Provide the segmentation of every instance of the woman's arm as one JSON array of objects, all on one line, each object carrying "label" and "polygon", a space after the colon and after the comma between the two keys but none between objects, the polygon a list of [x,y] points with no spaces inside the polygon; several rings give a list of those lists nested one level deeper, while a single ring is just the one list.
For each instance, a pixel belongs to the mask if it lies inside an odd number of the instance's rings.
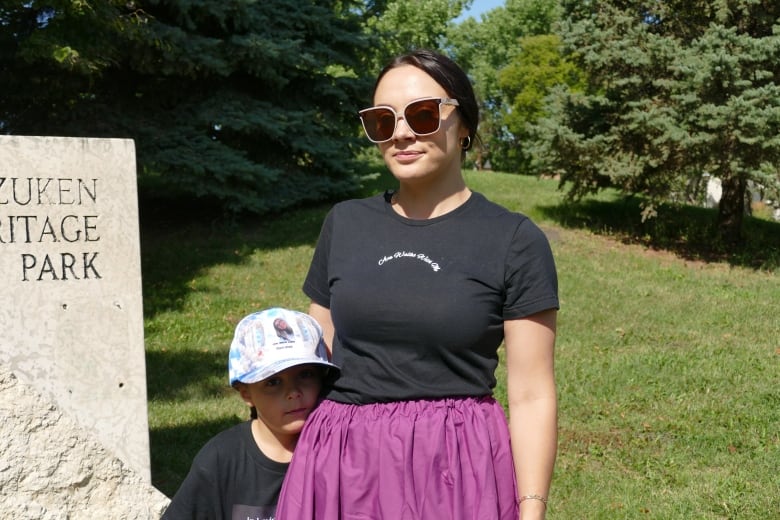
[{"label": "woman's arm", "polygon": [[[504,325],[506,352],[508,407],[510,417],[509,425],[519,497],[537,495],[547,499],[557,450],[557,396],[554,375],[554,351],[557,310],[548,310],[523,319],[507,320]],[[539,499],[525,499],[520,504],[522,520],[537,520],[545,517],[546,504]]]},{"label": "woman's arm", "polygon": [[332,347],[334,335],[334,328],[331,316],[330,310],[312,301],[310,305],[308,314],[310,315],[319,323],[323,330],[323,337],[328,350],[329,358],[332,359]]}]

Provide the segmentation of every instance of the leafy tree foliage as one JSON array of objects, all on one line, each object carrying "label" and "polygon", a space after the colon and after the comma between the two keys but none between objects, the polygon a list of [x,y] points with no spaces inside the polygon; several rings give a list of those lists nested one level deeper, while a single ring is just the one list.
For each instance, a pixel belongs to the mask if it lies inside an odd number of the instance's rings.
[{"label": "leafy tree foliage", "polygon": [[125,0],[81,1],[51,0],[45,4],[33,1],[2,7],[0,25],[4,25],[0,71],[0,81],[10,93],[0,110],[0,117],[5,133],[127,137],[135,139],[142,181],[160,190],[216,199],[229,211],[273,212],[309,200],[317,200],[351,190],[355,184],[350,164],[356,131],[354,94],[363,90],[358,57],[366,48],[360,18],[364,2],[344,0],[230,0],[215,2],[204,0]]},{"label": "leafy tree foliage", "polygon": [[372,8],[368,11],[365,24],[366,30],[374,42],[370,54],[369,61],[371,73],[375,75],[391,58],[416,48],[435,49],[446,52],[446,36],[452,22],[473,0],[387,0],[381,3],[374,2]]},{"label": "leafy tree foliage", "polygon": [[[511,110],[517,88],[513,88],[510,71],[502,83],[500,79],[501,71],[526,51],[521,45],[521,38],[552,33],[553,24],[559,19],[560,13],[557,0],[506,0],[505,5],[485,13],[480,22],[470,18],[448,31],[448,42],[456,59],[468,72],[474,80],[475,88],[480,99],[482,116],[480,124],[480,134],[484,145],[477,148],[477,168],[489,162],[494,169],[505,171],[519,171],[518,158],[523,155],[517,151],[518,139],[509,128],[506,119]],[[522,126],[516,118],[511,124],[515,126]]]},{"label": "leafy tree foliage", "polygon": [[507,149],[506,163],[514,165],[513,171],[529,171],[532,158],[525,145],[532,139],[528,128],[545,114],[545,99],[555,86],[567,85],[574,91],[581,91],[584,87],[583,73],[573,64],[562,56],[560,38],[554,34],[520,37],[519,47],[522,51],[514,57],[510,63],[500,71],[498,76],[499,86],[509,104],[509,108],[504,117],[504,124],[511,137],[512,146]]},{"label": "leafy tree foliage", "polygon": [[721,178],[723,189],[717,224],[724,243],[739,241],[749,182],[757,183],[776,201],[780,193],[780,3],[754,0],[721,0],[713,2],[654,1],[650,2],[601,1],[591,2],[565,1],[567,20],[561,32],[571,57],[588,71],[588,87],[585,94],[559,88],[548,118],[537,127],[538,147],[535,154],[540,169],[561,174],[562,184],[570,183],[569,195],[574,199],[608,185],[648,197],[643,216],[652,217],[660,201],[694,200],[701,195],[703,173]]}]

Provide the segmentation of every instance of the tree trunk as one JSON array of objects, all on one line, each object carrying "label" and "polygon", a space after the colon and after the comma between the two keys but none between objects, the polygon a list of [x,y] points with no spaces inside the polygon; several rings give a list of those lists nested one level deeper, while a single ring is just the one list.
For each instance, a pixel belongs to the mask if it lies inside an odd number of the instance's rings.
[{"label": "tree trunk", "polygon": [[722,179],[722,193],[718,208],[717,224],[721,239],[726,244],[736,244],[740,242],[742,238],[742,224],[745,211],[745,196],[747,185],[745,179],[739,176],[729,176]]}]

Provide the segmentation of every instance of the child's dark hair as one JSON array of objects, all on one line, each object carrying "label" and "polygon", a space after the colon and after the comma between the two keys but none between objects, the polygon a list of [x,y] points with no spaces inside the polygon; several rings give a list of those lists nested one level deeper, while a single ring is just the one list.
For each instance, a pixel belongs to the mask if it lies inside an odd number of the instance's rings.
[{"label": "child's dark hair", "polygon": [[451,59],[437,52],[425,49],[418,49],[395,58],[383,68],[376,80],[374,87],[375,92],[380,81],[387,72],[395,68],[406,65],[411,65],[423,71],[433,78],[436,82],[442,86],[449,96],[458,100],[459,104],[457,108],[465,125],[469,132],[469,145],[464,149],[469,150],[477,137],[477,130],[479,119],[479,108],[471,82],[465,72]]}]

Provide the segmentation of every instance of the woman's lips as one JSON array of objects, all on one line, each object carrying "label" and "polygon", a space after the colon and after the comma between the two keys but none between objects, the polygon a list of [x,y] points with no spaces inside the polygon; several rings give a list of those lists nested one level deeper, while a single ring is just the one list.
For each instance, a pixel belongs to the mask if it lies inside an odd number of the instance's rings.
[{"label": "woman's lips", "polygon": [[392,155],[399,162],[410,162],[415,160],[422,155],[422,152],[414,151],[399,151]]}]

